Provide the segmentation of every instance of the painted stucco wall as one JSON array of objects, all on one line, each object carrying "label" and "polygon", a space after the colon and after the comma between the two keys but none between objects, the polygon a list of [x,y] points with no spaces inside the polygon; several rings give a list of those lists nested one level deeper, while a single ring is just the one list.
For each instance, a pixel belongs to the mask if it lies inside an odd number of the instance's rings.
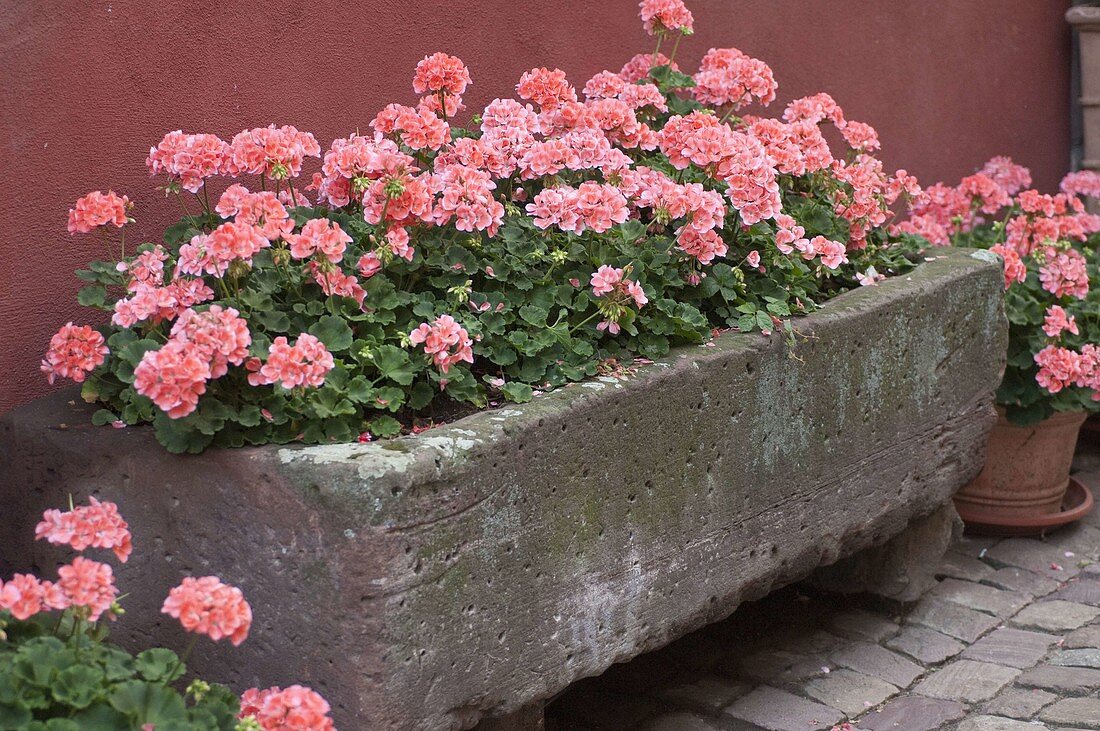
[{"label": "painted stucco wall", "polygon": [[[208,131],[227,137],[246,127],[285,122],[315,133],[322,144],[366,126],[385,102],[412,102],[411,72],[418,59],[439,49],[458,55],[470,66],[474,81],[466,99],[470,111],[509,91],[523,71],[535,65],[559,66],[579,85],[602,68],[618,69],[632,54],[653,48],[638,20],[635,0],[448,0],[364,0],[178,3],[0,0],[0,180],[8,214],[0,232],[0,374],[0,411],[29,400],[49,390],[36,367],[49,337],[63,322],[90,318],[73,300],[79,283],[70,272],[106,251],[96,236],[70,237],[65,230],[66,210],[76,198],[91,189],[113,189],[138,201],[129,241],[155,240],[177,203],[159,196],[143,165],[148,150],[167,130]],[[829,90],[852,118],[874,124],[884,141],[886,164],[905,167],[927,182],[964,175],[993,154],[1008,154],[1032,168],[1039,186],[1052,188],[1068,164],[1069,35],[1062,0],[944,0],[690,0],[698,33],[682,45],[678,59],[689,68],[711,46],[736,46],[771,63],[780,84],[777,105],[808,93]]]}]

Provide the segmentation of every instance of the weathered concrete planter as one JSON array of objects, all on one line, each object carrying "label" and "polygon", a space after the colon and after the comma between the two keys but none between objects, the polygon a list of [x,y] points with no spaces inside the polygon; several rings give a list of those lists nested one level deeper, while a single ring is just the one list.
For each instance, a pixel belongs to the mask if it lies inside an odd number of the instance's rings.
[{"label": "weathered concrete planter", "polygon": [[608,378],[555,391],[525,406],[481,413],[419,436],[383,443],[303,448],[272,447],[177,457],[166,454],[143,429],[90,428],[86,408],[53,397],[9,414],[0,423],[0,473],[3,477],[2,570],[52,567],[60,552],[29,540],[39,511],[94,491],[119,503],[134,532],[134,558],[118,572],[129,610],[119,636],[180,643],[182,631],[156,613],[164,592],[185,573],[218,575],[242,587],[256,609],[252,636],[239,650],[201,642],[191,665],[207,677],[237,685],[309,682],[335,703],[338,727],[353,729],[454,729],[472,726],[482,715],[501,715],[730,613],[738,604],[897,533],[912,519],[937,509],[980,470],[1005,350],[1001,265],[986,253],[946,251],[909,275],[839,297],[797,325],[802,337],[793,354],[779,336],[725,335],[711,347],[687,348],[622,380]]}]

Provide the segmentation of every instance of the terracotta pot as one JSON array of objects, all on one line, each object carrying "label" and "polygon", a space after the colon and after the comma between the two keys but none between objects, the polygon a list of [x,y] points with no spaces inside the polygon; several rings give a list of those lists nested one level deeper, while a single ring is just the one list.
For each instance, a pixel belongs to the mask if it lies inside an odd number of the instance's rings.
[{"label": "terracotta pot", "polygon": [[1084,412],[1059,413],[1037,424],[1023,427],[1010,423],[998,408],[998,420],[990,435],[985,466],[977,478],[962,488],[954,498],[960,513],[998,518],[1026,518],[1059,513],[1069,482],[1069,475],[1079,430],[1086,417]]}]

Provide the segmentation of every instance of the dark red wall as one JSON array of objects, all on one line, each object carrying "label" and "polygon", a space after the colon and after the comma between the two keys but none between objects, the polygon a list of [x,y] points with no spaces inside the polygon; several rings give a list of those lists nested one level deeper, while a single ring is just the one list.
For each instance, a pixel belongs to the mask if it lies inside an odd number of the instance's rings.
[{"label": "dark red wall", "polygon": [[[138,221],[127,241],[159,240],[159,229],[177,203],[160,199],[142,164],[149,148],[169,129],[212,132],[227,138],[246,127],[285,122],[315,133],[324,149],[332,138],[365,129],[379,107],[391,101],[412,102],[411,73],[418,59],[439,49],[461,56],[475,80],[466,98],[470,110],[511,91],[521,72],[537,64],[563,68],[578,86],[603,67],[617,70],[630,55],[653,48],[638,19],[635,0],[420,0],[339,0],[179,3],[108,0],[77,2],[0,0],[0,179],[7,212],[0,230],[0,410],[28,401],[49,388],[36,368],[51,333],[65,321],[90,319],[73,300],[78,284],[71,271],[103,253],[96,236],[68,236],[65,226],[68,207],[90,189],[113,189],[136,200]],[[680,61],[692,65],[709,47],[735,46],[772,64],[779,82],[778,114],[786,100],[821,90],[830,91],[851,117],[879,128],[887,164],[906,167],[926,182],[963,176],[993,154],[1008,154],[1033,168],[1038,185],[1051,189],[1065,170],[1068,158],[1069,32],[1063,20],[1066,1],[975,0],[689,0],[698,32],[681,46]]]}]

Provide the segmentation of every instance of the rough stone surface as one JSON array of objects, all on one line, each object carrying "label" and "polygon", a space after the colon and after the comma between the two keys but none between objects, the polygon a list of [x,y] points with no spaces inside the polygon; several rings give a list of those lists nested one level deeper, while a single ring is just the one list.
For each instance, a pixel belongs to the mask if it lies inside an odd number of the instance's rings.
[{"label": "rough stone surface", "polygon": [[1009,628],[1002,628],[996,630],[977,641],[962,654],[963,658],[1023,669],[1033,666],[1045,657],[1049,649],[1059,638],[1052,635]]},{"label": "rough stone surface", "polygon": [[938,576],[954,578],[977,582],[991,578],[996,572],[990,565],[972,556],[953,550],[946,552],[935,572]]},{"label": "rough stone surface", "polygon": [[915,687],[916,693],[938,698],[962,701],[972,703],[989,699],[1017,676],[1019,670],[992,664],[959,659],[934,672]]},{"label": "rough stone surface", "polygon": [[1100,580],[1080,580],[1071,582],[1065,587],[1052,595],[1050,599],[1063,600],[1076,603],[1100,607]]},{"label": "rough stone surface", "polygon": [[1089,692],[1100,687],[1100,670],[1085,668],[1076,668],[1046,665],[1042,665],[1023,672],[1016,681],[1022,686],[1043,688],[1060,693],[1076,693]]},{"label": "rough stone surface", "polygon": [[961,535],[962,523],[952,503],[948,503],[929,515],[912,520],[906,530],[883,545],[859,553],[818,570],[810,577],[810,582],[819,587],[842,593],[871,593],[902,602],[914,601],[936,585],[936,565],[954,539]]},{"label": "rough stone surface", "polygon": [[1040,715],[1043,720],[1055,723],[1066,724],[1093,729],[1100,729],[1100,700],[1093,698],[1068,698],[1058,701],[1045,709]]},{"label": "rough stone surface", "polygon": [[1057,695],[1038,689],[1009,688],[1005,690],[995,698],[985,707],[985,711],[990,715],[1024,719],[1031,718],[1042,708],[1057,699]]},{"label": "rough stone surface", "polygon": [[1100,649],[1092,648],[1085,649],[1072,649],[1061,651],[1054,653],[1049,660],[1050,664],[1055,665],[1074,667],[1084,667],[1100,669]]},{"label": "rough stone surface", "polygon": [[936,585],[928,595],[1002,618],[1013,615],[1029,602],[1031,596],[1018,592],[1001,590],[993,587],[962,580],[949,578]]},{"label": "rough stone surface", "polygon": [[921,625],[967,642],[974,642],[983,634],[999,624],[1000,620],[996,617],[950,602],[929,597],[919,601],[912,613],[907,617],[907,621]]},{"label": "rough stone surface", "polygon": [[957,731],[1035,731],[1036,727],[1032,724],[1009,718],[984,715],[965,719],[957,726]]},{"label": "rough stone surface", "polygon": [[[37,402],[0,418],[0,469],[5,520],[0,522],[1,572],[52,567],[63,552],[32,540],[34,520],[44,510],[97,493],[118,502],[141,547],[118,573],[121,588],[174,585],[187,572],[211,573],[241,586],[258,611],[251,639],[239,649],[204,642],[188,662],[197,673],[236,685],[309,683],[331,700],[338,728],[467,729],[485,715],[503,715],[724,616],[737,606],[854,552],[888,541],[913,519],[936,510],[980,469],[1006,343],[1000,264],[984,252],[944,251],[908,275],[845,294],[800,322],[795,358],[782,337],[727,334],[710,347],[684,348],[622,380],[608,377],[558,390],[522,406],[483,412],[421,434],[380,443],[254,448],[187,456],[167,455],[144,429],[92,428],[89,409],[65,403],[71,392]],[[129,645],[154,636],[178,647],[186,643],[182,631],[160,615],[156,592],[134,592],[116,636]]]},{"label": "rough stone surface", "polygon": [[1004,567],[997,570],[983,580],[990,585],[998,588],[1022,592],[1034,596],[1043,596],[1053,591],[1059,586],[1058,581],[1034,572],[1015,567]]},{"label": "rough stone surface", "polygon": [[898,692],[898,688],[882,680],[847,669],[841,669],[813,679],[803,686],[804,690],[810,697],[839,710],[849,717],[855,716],[881,703]]},{"label": "rough stone surface", "polygon": [[853,639],[879,642],[896,634],[899,630],[899,626],[889,619],[861,610],[847,610],[833,615],[830,621],[830,629],[841,636]]},{"label": "rough stone surface", "polygon": [[903,696],[887,702],[883,708],[866,715],[858,724],[859,731],[941,731],[948,723],[962,718],[966,711],[966,706],[956,701],[937,699],[920,696]]},{"label": "rough stone surface", "polygon": [[725,714],[733,718],[755,724],[769,731],[823,731],[844,720],[844,714],[832,708],[774,688],[763,686],[737,701],[725,710]]},{"label": "rough stone surface", "polygon": [[1027,538],[1012,538],[1003,541],[988,550],[984,557],[995,564],[1025,569],[1061,581],[1067,580],[1079,571],[1064,554],[1064,550],[1052,545],[1040,543]]},{"label": "rough stone surface", "polygon": [[875,644],[863,642],[857,642],[844,646],[829,657],[836,664],[876,678],[880,678],[888,683],[905,688],[924,672],[924,668],[900,655]]},{"label": "rough stone surface", "polygon": [[705,712],[715,713],[750,691],[752,687],[746,683],[732,680],[714,675],[707,675],[688,683],[673,686],[658,692],[657,696],[677,705]]},{"label": "rough stone surface", "polygon": [[1030,605],[1018,613],[1012,620],[1013,624],[1023,627],[1031,627],[1048,631],[1063,631],[1075,629],[1091,621],[1100,615],[1100,608],[1059,600],[1051,600]]},{"label": "rough stone surface", "polygon": [[1068,649],[1087,648],[1100,648],[1100,625],[1091,625],[1077,630],[1071,633],[1067,636],[1063,646]]},{"label": "rough stone surface", "polygon": [[544,704],[540,701],[526,706],[503,717],[487,719],[478,724],[476,731],[545,731],[545,725]]},{"label": "rough stone surface", "polygon": [[966,647],[958,640],[931,629],[914,625],[907,625],[893,638],[886,642],[887,647],[906,654],[921,663],[928,665],[938,664],[962,651]]}]

